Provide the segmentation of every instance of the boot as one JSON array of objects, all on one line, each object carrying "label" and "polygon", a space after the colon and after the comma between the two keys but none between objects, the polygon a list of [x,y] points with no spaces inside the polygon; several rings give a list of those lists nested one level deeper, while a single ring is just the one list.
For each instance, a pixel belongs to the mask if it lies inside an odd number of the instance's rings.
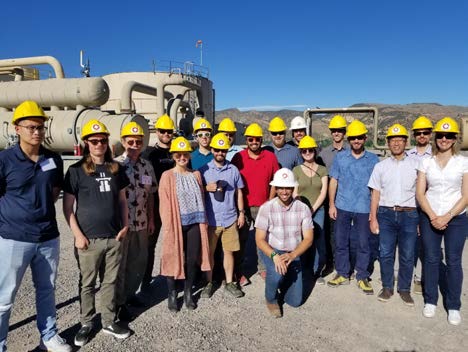
[{"label": "boot", "polygon": [[177,292],[175,286],[175,280],[172,278],[167,277],[168,291],[168,309],[172,312],[176,312],[178,311],[177,298]]},{"label": "boot", "polygon": [[184,286],[184,301],[185,305],[188,310],[194,310],[196,307],[196,305],[193,300],[192,289],[192,284],[185,281]]}]

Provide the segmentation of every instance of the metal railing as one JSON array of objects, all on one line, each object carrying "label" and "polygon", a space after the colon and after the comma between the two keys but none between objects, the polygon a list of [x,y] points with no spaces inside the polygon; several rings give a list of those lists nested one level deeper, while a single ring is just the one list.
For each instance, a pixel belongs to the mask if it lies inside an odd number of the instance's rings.
[{"label": "metal railing", "polygon": [[160,72],[167,72],[179,74],[183,74],[189,76],[194,76],[198,77],[209,78],[209,70],[207,67],[198,65],[190,61],[183,62],[168,60],[163,60],[159,61],[156,61],[155,66],[155,71]]}]

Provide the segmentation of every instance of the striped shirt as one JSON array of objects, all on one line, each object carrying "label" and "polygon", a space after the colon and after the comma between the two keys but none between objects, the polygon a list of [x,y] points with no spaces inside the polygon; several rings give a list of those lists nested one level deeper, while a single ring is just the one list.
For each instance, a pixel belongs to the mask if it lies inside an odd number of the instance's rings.
[{"label": "striped shirt", "polygon": [[307,205],[298,200],[294,200],[286,207],[281,204],[277,197],[261,205],[255,223],[256,228],[267,232],[266,241],[275,249],[287,251],[293,251],[299,245],[302,240],[302,232],[313,228],[312,217],[311,213]]}]

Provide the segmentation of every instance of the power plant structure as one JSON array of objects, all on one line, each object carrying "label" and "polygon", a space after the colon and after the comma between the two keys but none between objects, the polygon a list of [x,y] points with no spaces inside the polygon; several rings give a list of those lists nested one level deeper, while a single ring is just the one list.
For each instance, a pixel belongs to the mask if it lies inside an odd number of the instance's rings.
[{"label": "power plant structure", "polygon": [[[66,78],[61,64],[56,58],[49,56],[34,57],[0,60],[0,149],[5,149],[17,142],[17,136],[11,122],[14,108],[25,100],[35,100],[45,111],[49,118],[46,123],[47,131],[44,143],[46,147],[64,155],[79,154],[81,129],[91,119],[99,120],[106,125],[110,132],[110,144],[116,152],[120,147],[120,132],[123,126],[129,122],[134,121],[141,125],[145,132],[144,146],[155,143],[155,134],[151,133],[156,119],[163,114],[169,114],[181,134],[189,135],[192,131],[192,120],[201,114],[210,121],[214,122],[214,96],[213,84],[208,77],[208,70],[190,62],[182,63],[169,62],[165,71],[112,73],[101,77]],[[49,65],[53,70],[55,78],[41,79],[37,68],[30,66]],[[85,70],[87,77],[89,74],[89,66]]]}]

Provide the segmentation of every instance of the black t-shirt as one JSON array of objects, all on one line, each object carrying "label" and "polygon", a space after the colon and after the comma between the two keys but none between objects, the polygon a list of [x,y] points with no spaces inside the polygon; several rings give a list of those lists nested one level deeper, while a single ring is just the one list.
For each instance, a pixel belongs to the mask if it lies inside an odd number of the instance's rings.
[{"label": "black t-shirt", "polygon": [[168,148],[162,148],[157,145],[154,147],[149,147],[142,153],[142,157],[147,160],[150,161],[153,167],[157,181],[159,183],[162,173],[174,167],[174,162]]},{"label": "black t-shirt", "polygon": [[105,165],[96,165],[96,173],[87,176],[82,167],[81,161],[70,166],[65,177],[64,186],[64,192],[74,195],[76,199],[76,217],[81,230],[88,238],[102,238],[115,237],[122,227],[120,210],[119,205],[119,192],[129,184],[124,168],[119,165],[118,172],[114,175],[109,171]]}]

